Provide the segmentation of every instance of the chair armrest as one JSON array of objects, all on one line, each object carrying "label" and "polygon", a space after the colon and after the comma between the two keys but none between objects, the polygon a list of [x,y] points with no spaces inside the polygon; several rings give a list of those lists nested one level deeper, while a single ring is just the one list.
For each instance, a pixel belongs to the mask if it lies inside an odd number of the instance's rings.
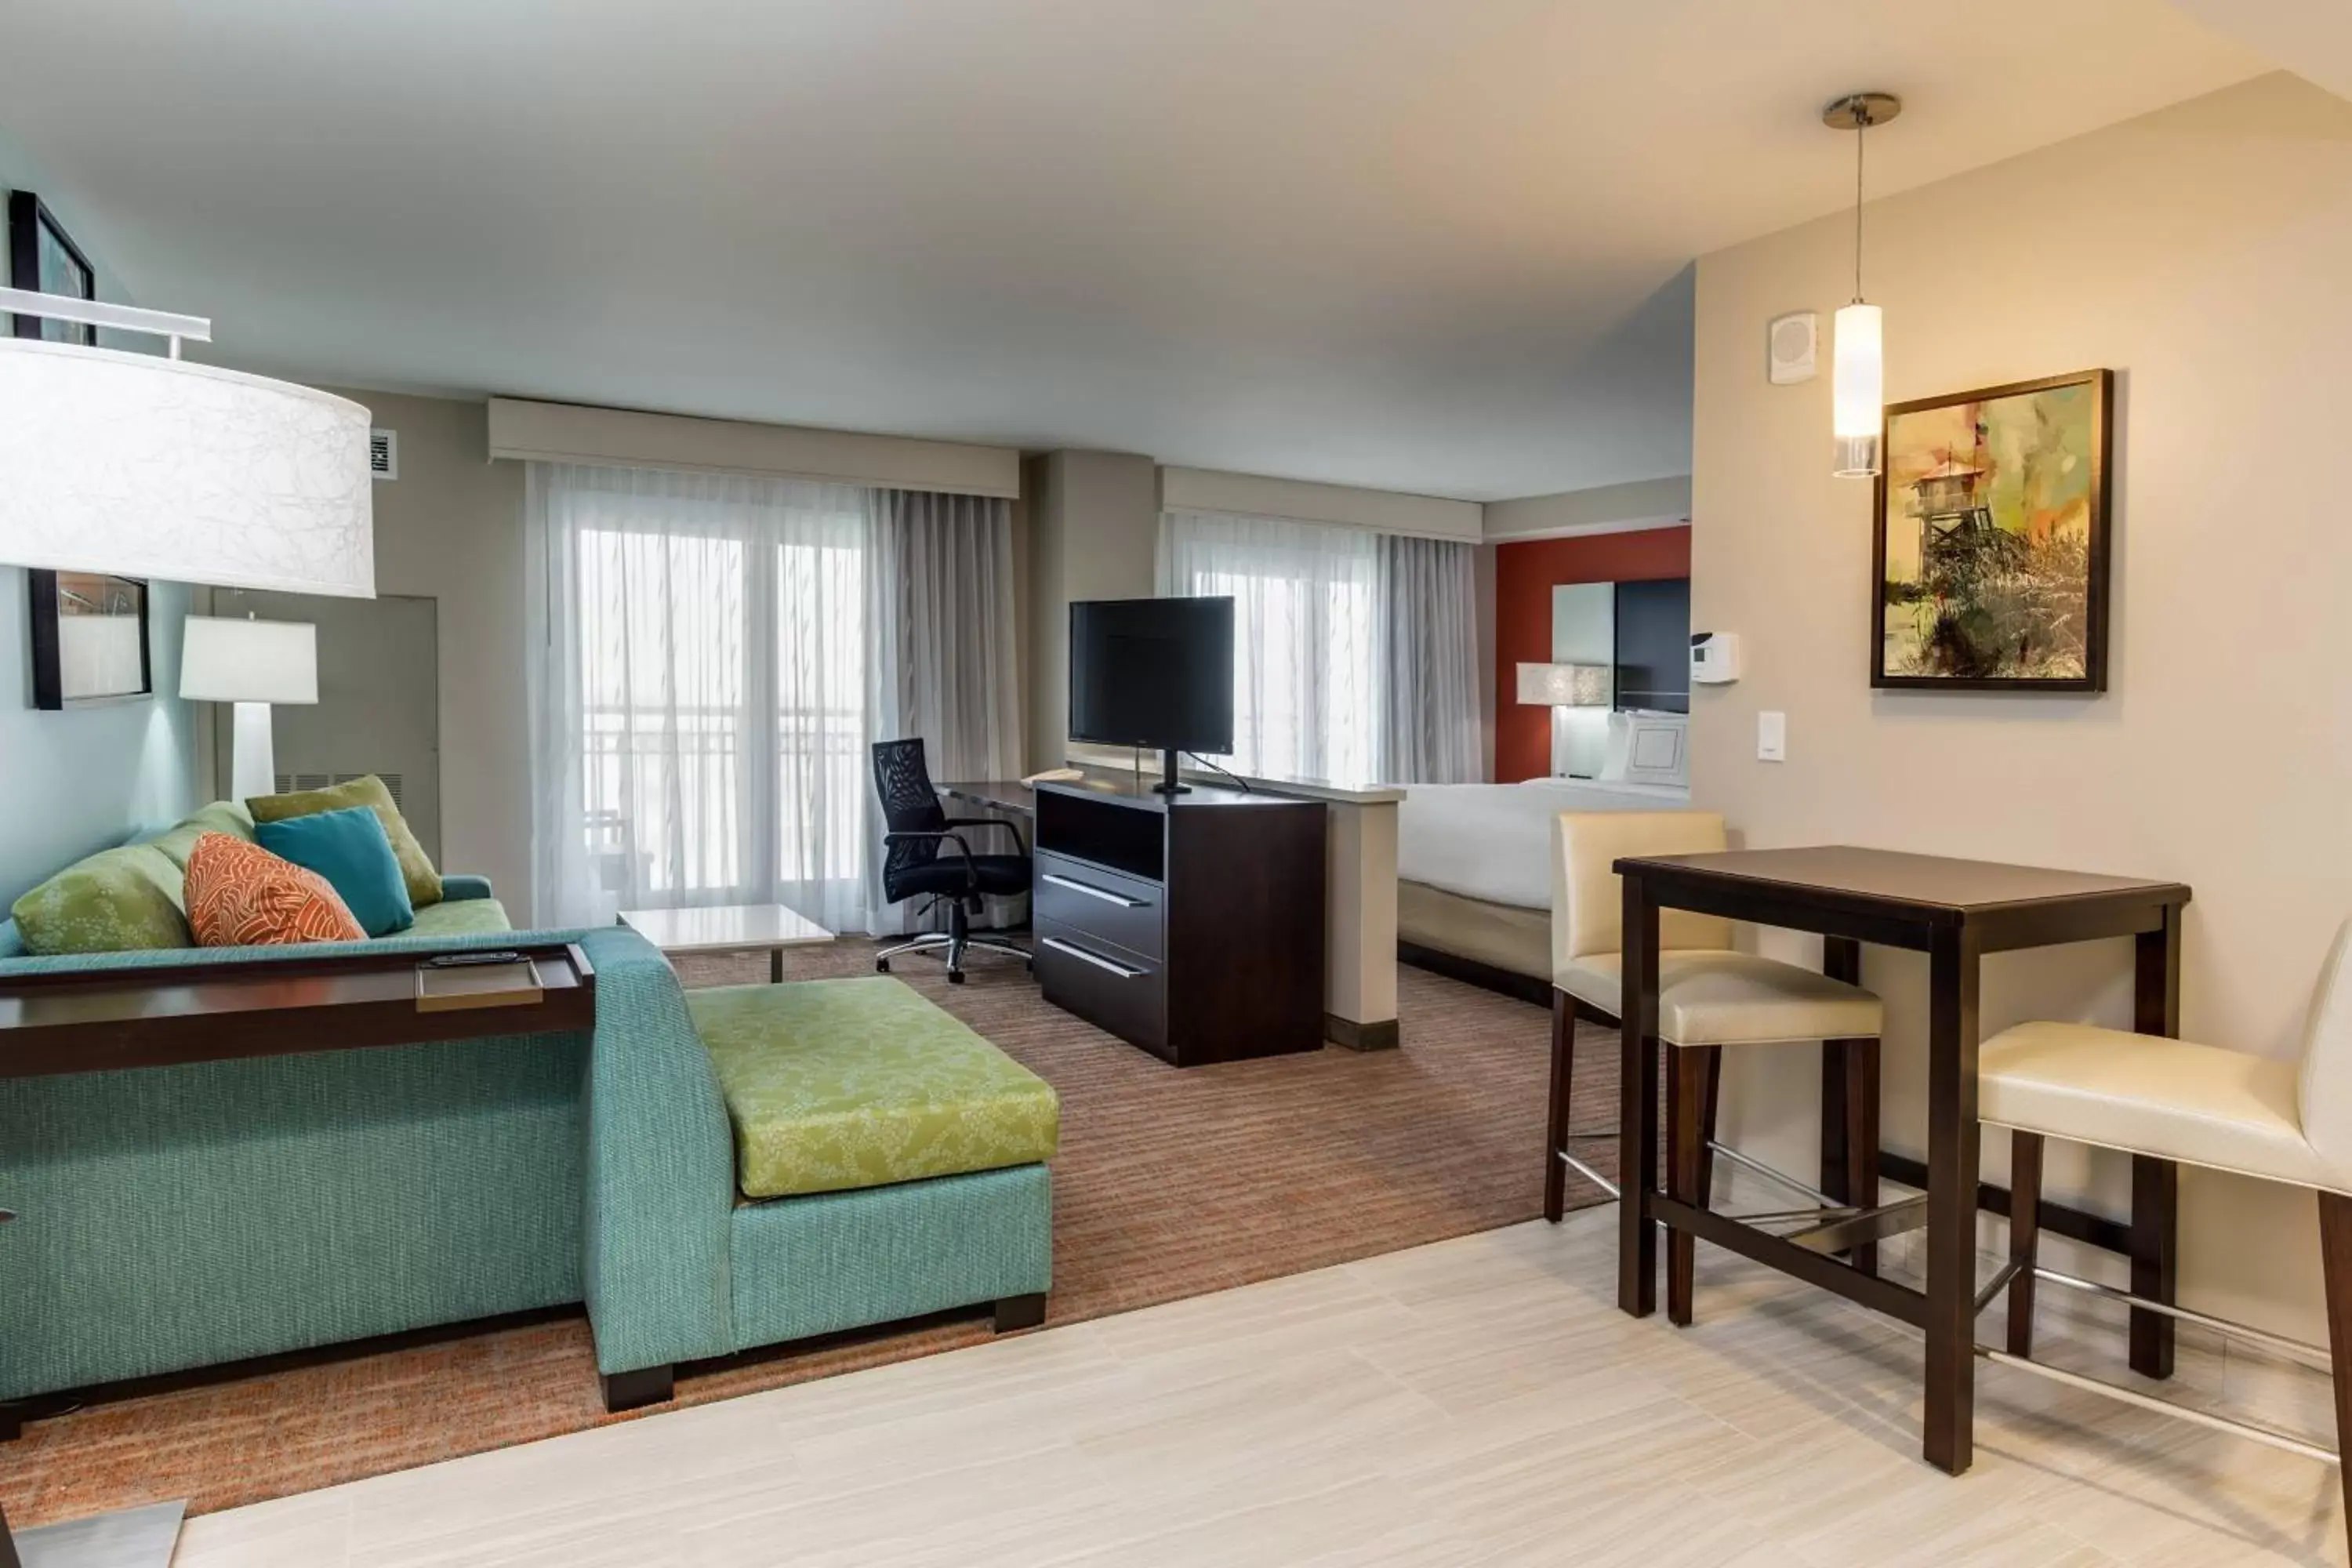
[{"label": "chair armrest", "polygon": [[942,830],[907,830],[903,831],[886,832],[883,841],[886,848],[906,842],[931,841],[935,843],[943,840],[952,843],[963,862],[968,877],[977,877],[969,844],[956,832]]},{"label": "chair armrest", "polygon": [[445,874],[442,879],[443,901],[447,902],[486,900],[494,897],[491,881],[488,877],[467,874]]},{"label": "chair armrest", "polygon": [[1027,847],[1017,823],[1003,818],[951,818],[947,819],[949,827],[998,828],[1011,833],[1020,853],[1027,854]]}]

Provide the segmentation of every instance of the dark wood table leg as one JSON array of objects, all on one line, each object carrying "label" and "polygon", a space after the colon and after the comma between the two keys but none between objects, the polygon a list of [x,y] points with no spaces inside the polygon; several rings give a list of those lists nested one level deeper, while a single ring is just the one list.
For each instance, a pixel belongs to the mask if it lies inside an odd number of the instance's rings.
[{"label": "dark wood table leg", "polygon": [[1565,1215],[1566,1166],[1559,1155],[1568,1148],[1575,1038],[1578,1024],[1570,996],[1556,987],[1552,993],[1551,1058],[1545,1156],[1544,1214],[1549,1222],[1559,1223]]},{"label": "dark wood table leg", "polygon": [[1930,948],[1928,1194],[1923,1458],[1955,1476],[1969,1469],[1972,1458],[1976,1232],[1979,1173],[1978,1068],[1979,952],[1977,932],[1966,923],[1937,931]]},{"label": "dark wood table leg", "polygon": [[1650,1202],[1657,1178],[1659,1065],[1656,1045],[1658,909],[1638,874],[1622,876],[1622,926],[1621,935],[1621,1068],[1619,1306],[1626,1313],[1642,1318],[1656,1311],[1658,1237]]},{"label": "dark wood table leg", "polygon": [[22,1568],[21,1561],[15,1546],[13,1535],[9,1528],[5,1512],[5,1507],[0,1507],[0,1568]]},{"label": "dark wood table leg", "polygon": [[[1878,1042],[1873,1039],[1834,1039],[1822,1042],[1822,1065],[1821,1190],[1839,1203],[1871,1208],[1878,1203]],[[1853,984],[1861,983],[1860,943],[1851,938],[1825,937],[1822,971],[1828,977]],[[1848,1257],[1853,1266],[1865,1273],[1876,1273],[1876,1246],[1856,1247]]]},{"label": "dark wood table leg", "polygon": [[[2131,1288],[2134,1294],[2168,1303],[2174,1303],[2177,1286],[2178,1167],[2170,1162],[2137,1154],[2132,1161]],[[2138,934],[2135,949],[2135,1030],[2140,1033],[2177,1038],[2179,1027],[2181,909],[2168,907],[2162,929]],[[2174,1369],[2175,1320],[2158,1313],[2133,1310],[2129,1315],[2129,1364],[2135,1372],[2157,1379],[2169,1378]]]}]

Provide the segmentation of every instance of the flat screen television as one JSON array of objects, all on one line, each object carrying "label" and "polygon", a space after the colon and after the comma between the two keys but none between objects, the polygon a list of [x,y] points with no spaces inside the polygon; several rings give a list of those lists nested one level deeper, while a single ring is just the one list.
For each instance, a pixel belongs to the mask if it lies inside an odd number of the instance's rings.
[{"label": "flat screen television", "polygon": [[1181,752],[1228,753],[1234,745],[1234,604],[1230,596],[1079,602],[1071,604],[1069,734],[1077,742],[1160,750],[1164,757],[1162,792],[1176,794],[1176,757]]}]

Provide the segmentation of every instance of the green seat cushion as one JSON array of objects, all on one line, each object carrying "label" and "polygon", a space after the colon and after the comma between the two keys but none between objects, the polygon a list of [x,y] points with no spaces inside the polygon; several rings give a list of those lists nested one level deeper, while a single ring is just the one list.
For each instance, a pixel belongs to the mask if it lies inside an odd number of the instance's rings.
[{"label": "green seat cushion", "polygon": [[1059,1100],[1052,1087],[901,982],[882,976],[688,991],[688,1008],[716,1069],[735,1134],[739,1187],[753,1199],[856,1189],[1044,1162],[1055,1152]]},{"label": "green seat cushion", "polygon": [[414,923],[394,934],[403,938],[438,937],[500,932],[512,929],[507,913],[498,900],[486,898],[438,902],[415,910]]},{"label": "green seat cushion", "polygon": [[11,910],[27,951],[37,956],[191,947],[195,943],[183,908],[184,871],[152,844],[110,848],[79,860],[17,899]]},{"label": "green seat cushion", "polygon": [[220,832],[247,842],[256,842],[256,831],[252,818],[241,804],[226,800],[211,803],[168,831],[151,840],[151,845],[184,871],[197,839],[207,832]]}]

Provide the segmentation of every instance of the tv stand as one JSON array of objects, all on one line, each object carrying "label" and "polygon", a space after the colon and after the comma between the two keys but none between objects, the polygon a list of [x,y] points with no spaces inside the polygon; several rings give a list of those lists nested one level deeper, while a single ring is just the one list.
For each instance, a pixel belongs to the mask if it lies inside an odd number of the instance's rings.
[{"label": "tv stand", "polygon": [[1173,796],[1191,793],[1191,787],[1180,782],[1180,752],[1167,748],[1162,753],[1162,781],[1151,788],[1154,794],[1168,796]]},{"label": "tv stand", "polygon": [[1040,783],[1034,796],[1034,968],[1046,1000],[1179,1067],[1319,1049],[1325,1037],[1327,807],[1321,803],[1203,786],[1173,796],[1137,782]]}]

